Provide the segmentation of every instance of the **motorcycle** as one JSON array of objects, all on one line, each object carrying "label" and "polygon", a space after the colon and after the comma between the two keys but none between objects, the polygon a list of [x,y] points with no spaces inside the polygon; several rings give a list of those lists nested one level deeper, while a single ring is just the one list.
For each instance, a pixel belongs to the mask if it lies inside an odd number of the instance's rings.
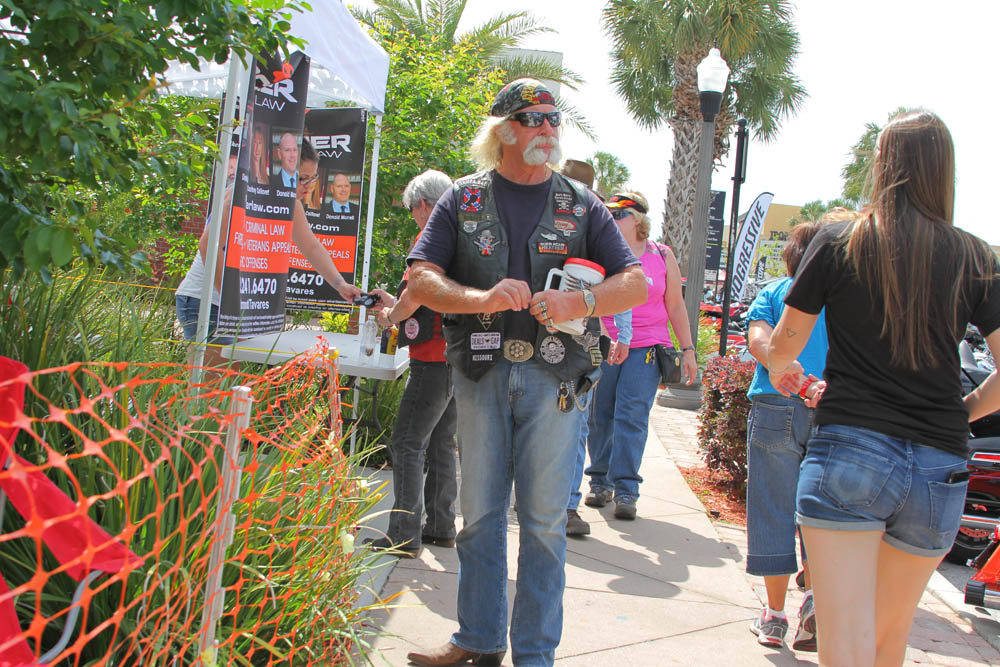
[{"label": "motorcycle", "polygon": [[[977,558],[990,543],[1000,522],[1000,414],[993,413],[970,424],[969,446],[971,454],[968,464],[969,482],[965,506],[959,530],[952,548],[946,558],[953,563],[964,564]],[[971,330],[959,346],[962,373],[963,393],[968,393],[984,381],[992,371],[992,362],[985,344],[978,332]]]}]

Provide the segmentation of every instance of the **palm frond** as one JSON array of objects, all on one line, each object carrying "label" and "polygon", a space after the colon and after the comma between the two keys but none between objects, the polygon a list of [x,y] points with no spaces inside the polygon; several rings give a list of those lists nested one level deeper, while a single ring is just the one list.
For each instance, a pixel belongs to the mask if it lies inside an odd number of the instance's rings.
[{"label": "palm frond", "polygon": [[564,121],[568,125],[577,129],[592,141],[597,142],[598,138],[593,126],[581,111],[563,98],[557,99],[556,107],[562,112]]},{"label": "palm frond", "polygon": [[584,81],[579,74],[563,66],[540,57],[511,55],[505,54],[494,57],[491,61],[508,74],[508,80],[525,77],[552,81],[576,90]]}]

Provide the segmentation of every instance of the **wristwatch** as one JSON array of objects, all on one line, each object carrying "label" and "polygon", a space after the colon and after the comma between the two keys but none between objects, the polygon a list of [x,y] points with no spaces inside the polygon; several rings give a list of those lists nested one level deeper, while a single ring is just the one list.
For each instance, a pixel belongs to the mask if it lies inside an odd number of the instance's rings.
[{"label": "wristwatch", "polygon": [[589,288],[582,291],[585,303],[587,307],[587,311],[585,317],[590,317],[594,314],[596,307],[596,300],[594,294]]}]

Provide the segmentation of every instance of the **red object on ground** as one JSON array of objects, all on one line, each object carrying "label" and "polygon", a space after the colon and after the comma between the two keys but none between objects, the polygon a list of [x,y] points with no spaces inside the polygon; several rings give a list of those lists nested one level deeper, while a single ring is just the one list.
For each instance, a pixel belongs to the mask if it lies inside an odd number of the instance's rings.
[{"label": "red object on ground", "polygon": [[[29,371],[26,365],[0,356],[0,465],[5,472],[0,477],[0,487],[7,495],[11,503],[26,520],[28,526],[37,526],[40,530],[33,537],[41,539],[61,564],[74,563],[64,571],[78,581],[83,580],[89,571],[119,572],[129,560],[135,568],[143,561],[88,517],[88,507],[72,500],[37,467],[13,453],[12,445],[20,429],[16,424],[23,416],[25,382],[17,379]],[[7,644],[21,632],[12,597],[4,580],[0,576],[0,648],[0,662],[0,666],[34,663],[35,657],[25,641]]]}]

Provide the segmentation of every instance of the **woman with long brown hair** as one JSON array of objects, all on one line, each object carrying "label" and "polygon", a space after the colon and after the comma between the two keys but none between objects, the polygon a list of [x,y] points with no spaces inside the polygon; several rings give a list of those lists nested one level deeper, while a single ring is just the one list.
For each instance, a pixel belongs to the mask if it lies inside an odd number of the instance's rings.
[{"label": "woman with long brown hair", "polygon": [[250,179],[252,183],[261,184],[265,185],[269,183],[268,160],[269,147],[267,143],[266,128],[263,124],[255,124],[253,130],[253,138],[251,148],[250,173]]},{"label": "woman with long brown hair", "polygon": [[895,116],[881,133],[871,168],[871,204],[852,222],[827,225],[810,245],[785,301],[787,305],[770,339],[768,354],[771,382],[784,394],[802,370],[795,360],[824,306],[830,345],[824,376],[828,384],[815,415],[815,426],[800,473],[797,496],[797,520],[802,529],[811,568],[817,617],[819,658],[823,665],[901,665],[915,609],[929,578],[957,533],[965,496],[968,422],[1000,408],[1000,384],[995,373],[962,402],[958,346],[969,321],[981,329],[994,356],[1000,353],[1000,266],[985,242],[953,226],[954,151],[950,133],[936,114],[920,110]]}]

